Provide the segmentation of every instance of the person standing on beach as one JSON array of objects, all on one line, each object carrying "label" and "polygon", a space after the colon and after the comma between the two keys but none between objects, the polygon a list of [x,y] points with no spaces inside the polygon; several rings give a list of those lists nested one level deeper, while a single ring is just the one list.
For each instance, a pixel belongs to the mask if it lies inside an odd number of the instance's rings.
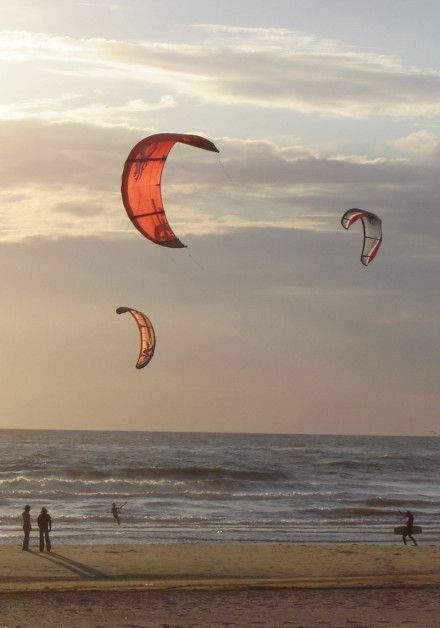
[{"label": "person standing on beach", "polygon": [[39,529],[39,546],[40,552],[44,551],[45,544],[48,552],[52,551],[51,550],[51,542],[49,537],[49,533],[51,530],[51,518],[46,508],[43,507],[39,516],[38,517],[37,521]]},{"label": "person standing on beach", "polygon": [[412,535],[414,523],[414,516],[411,511],[407,510],[404,515],[405,523],[406,523],[405,527],[403,531],[403,544],[407,545],[406,537],[408,536],[416,547],[417,543]]},{"label": "person standing on beach", "polygon": [[29,551],[29,543],[30,533],[32,529],[31,524],[31,520],[30,515],[31,505],[25,505],[24,510],[22,514],[24,536],[22,548],[23,551]]}]

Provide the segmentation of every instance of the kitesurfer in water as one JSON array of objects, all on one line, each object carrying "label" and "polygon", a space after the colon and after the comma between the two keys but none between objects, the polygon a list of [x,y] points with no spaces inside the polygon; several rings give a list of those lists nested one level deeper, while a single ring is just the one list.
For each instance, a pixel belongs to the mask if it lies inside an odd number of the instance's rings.
[{"label": "kitesurfer in water", "polygon": [[37,519],[39,530],[39,546],[40,552],[44,551],[45,543],[47,552],[51,552],[51,542],[49,537],[49,533],[51,530],[51,518],[46,508],[43,507],[40,514]]},{"label": "kitesurfer in water", "polygon": [[23,543],[22,547],[23,551],[29,551],[29,540],[31,529],[32,531],[30,513],[31,507],[30,505],[26,505],[22,514],[24,536]]},{"label": "kitesurfer in water", "polygon": [[407,538],[408,536],[416,547],[417,543],[412,535],[414,523],[414,516],[411,511],[407,510],[404,514],[404,519],[406,524],[404,528],[402,537],[404,545],[407,545]]},{"label": "kitesurfer in water", "polygon": [[117,506],[113,501],[111,511],[114,518],[118,525],[120,525],[120,523],[119,514],[125,504],[120,505],[122,506]]}]

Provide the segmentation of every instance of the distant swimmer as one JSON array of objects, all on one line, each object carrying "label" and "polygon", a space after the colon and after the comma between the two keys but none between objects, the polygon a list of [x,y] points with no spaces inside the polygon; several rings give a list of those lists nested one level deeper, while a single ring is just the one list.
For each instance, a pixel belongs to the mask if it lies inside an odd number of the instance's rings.
[{"label": "distant swimmer", "polygon": [[403,518],[405,521],[405,526],[403,529],[403,533],[402,537],[404,545],[407,545],[407,538],[408,536],[416,547],[417,543],[412,535],[414,526],[414,514],[408,510],[404,513]]},{"label": "distant swimmer", "polygon": [[114,518],[118,525],[120,525],[120,521],[119,514],[120,512],[127,502],[126,502],[120,506],[117,506],[116,503],[113,502],[111,512]]}]

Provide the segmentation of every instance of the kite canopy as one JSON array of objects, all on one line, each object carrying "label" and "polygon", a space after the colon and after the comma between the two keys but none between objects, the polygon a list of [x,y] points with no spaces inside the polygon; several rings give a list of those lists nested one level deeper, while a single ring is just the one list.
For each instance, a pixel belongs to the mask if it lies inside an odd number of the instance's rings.
[{"label": "kite canopy", "polygon": [[374,258],[378,251],[382,241],[382,222],[379,217],[372,213],[361,209],[354,208],[346,211],[341,220],[341,224],[345,229],[349,229],[357,220],[361,220],[363,227],[363,244],[361,256],[361,261],[366,267]]},{"label": "kite canopy", "polygon": [[140,351],[135,368],[140,369],[144,367],[149,363],[153,356],[156,342],[154,329],[149,319],[141,312],[128,307],[119,307],[115,310],[117,314],[130,313],[136,322],[140,333]]},{"label": "kite canopy", "polygon": [[161,190],[161,178],[167,157],[174,145],[178,142],[213,152],[219,152],[215,145],[205,138],[196,135],[163,133],[150,136],[140,141],[131,151],[125,163],[122,175],[121,193],[124,206],[130,219],[138,230],[146,237],[152,241],[163,246],[174,248],[186,247],[175,235],[170,227],[164,211]]}]

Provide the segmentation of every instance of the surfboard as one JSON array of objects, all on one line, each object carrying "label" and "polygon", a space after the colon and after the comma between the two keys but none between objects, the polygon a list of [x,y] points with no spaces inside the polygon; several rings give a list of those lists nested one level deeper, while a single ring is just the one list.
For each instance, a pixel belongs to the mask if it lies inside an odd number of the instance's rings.
[{"label": "surfboard", "polygon": [[[399,535],[403,535],[406,529],[406,526],[400,526],[394,528],[394,534]],[[422,528],[418,526],[413,526],[411,534],[421,534],[422,532]]]}]

